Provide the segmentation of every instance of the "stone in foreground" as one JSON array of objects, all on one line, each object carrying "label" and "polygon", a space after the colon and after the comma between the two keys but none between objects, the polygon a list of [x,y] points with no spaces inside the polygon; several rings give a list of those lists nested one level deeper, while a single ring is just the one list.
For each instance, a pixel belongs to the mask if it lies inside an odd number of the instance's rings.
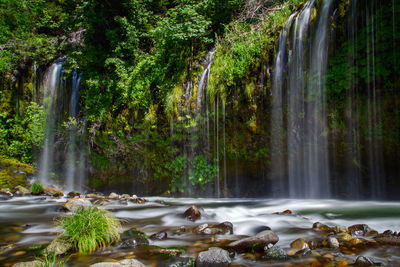
[{"label": "stone in foreground", "polygon": [[269,230],[266,230],[259,233],[254,236],[245,238],[231,243],[228,247],[238,252],[238,253],[251,252],[263,252],[265,247],[269,244],[276,244],[279,240],[279,238],[274,232]]},{"label": "stone in foreground", "polygon": [[12,267],[34,267],[43,266],[42,262],[37,260],[34,261],[26,262],[15,263],[17,264],[12,265]]},{"label": "stone in foreground", "polygon": [[200,252],[196,260],[196,267],[224,267],[228,266],[231,262],[228,251],[222,249],[217,247],[211,247],[206,251]]}]

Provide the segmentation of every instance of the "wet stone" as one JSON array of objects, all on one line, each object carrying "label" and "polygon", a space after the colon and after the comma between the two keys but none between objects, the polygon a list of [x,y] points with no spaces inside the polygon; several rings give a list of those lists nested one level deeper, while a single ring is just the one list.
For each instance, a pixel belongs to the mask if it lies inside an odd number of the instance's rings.
[{"label": "wet stone", "polygon": [[109,193],[111,194],[107,197],[110,199],[119,199],[120,197],[118,194],[114,193]]},{"label": "wet stone", "polygon": [[228,267],[231,262],[228,251],[215,247],[211,247],[206,251],[200,252],[196,260],[196,267]]},{"label": "wet stone", "polygon": [[86,208],[92,205],[92,204],[89,200],[80,198],[77,199],[73,198],[72,199],[68,199],[62,206],[62,210],[65,211],[67,211],[74,212],[80,208]]},{"label": "wet stone", "polygon": [[151,240],[165,240],[169,237],[168,236],[167,232],[163,231],[161,232],[159,232],[152,235],[150,237]]},{"label": "wet stone", "polygon": [[158,265],[161,267],[193,267],[195,262],[195,259],[193,258],[181,257],[177,257],[173,259],[171,259]]},{"label": "wet stone", "polygon": [[329,237],[327,241],[328,242],[328,246],[331,248],[339,248],[339,241],[334,237]]},{"label": "wet stone", "polygon": [[274,246],[266,250],[264,258],[270,260],[279,260],[279,261],[283,260],[287,260],[288,258],[288,254],[283,249],[278,246]]},{"label": "wet stone", "polygon": [[381,264],[379,263],[377,263],[368,258],[364,256],[358,256],[354,264],[355,267],[360,267],[377,266],[381,266]]},{"label": "wet stone", "polygon": [[72,191],[68,193],[67,196],[69,198],[79,197],[82,195],[77,191]]},{"label": "wet stone", "polygon": [[269,244],[275,244],[279,241],[279,237],[273,232],[269,230],[267,230],[259,233],[253,236],[241,239],[231,243],[228,247],[240,253],[245,252],[254,252],[256,251],[263,252],[265,247]]},{"label": "wet stone", "polygon": [[303,238],[299,238],[297,239],[290,244],[291,247],[295,249],[302,250],[308,248],[309,248],[308,244]]},{"label": "wet stone", "polygon": [[357,225],[353,225],[349,227],[348,228],[348,232],[353,236],[363,236],[368,232],[372,230],[373,229],[370,229],[368,225],[364,224],[355,224]]},{"label": "wet stone", "polygon": [[303,257],[312,255],[312,253],[311,249],[307,248],[297,251],[295,255],[299,257]]},{"label": "wet stone", "polygon": [[191,221],[195,221],[201,218],[201,214],[197,206],[193,205],[187,209],[183,214],[185,218]]}]

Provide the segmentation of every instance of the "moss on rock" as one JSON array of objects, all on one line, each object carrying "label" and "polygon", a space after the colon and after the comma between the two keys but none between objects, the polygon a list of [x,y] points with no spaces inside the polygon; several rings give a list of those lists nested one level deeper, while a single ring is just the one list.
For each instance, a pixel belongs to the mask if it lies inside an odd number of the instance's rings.
[{"label": "moss on rock", "polygon": [[0,157],[0,188],[14,188],[18,186],[22,186],[26,187],[30,184],[27,180],[28,176],[33,174],[34,170],[32,166],[25,164],[14,159],[7,159]]}]

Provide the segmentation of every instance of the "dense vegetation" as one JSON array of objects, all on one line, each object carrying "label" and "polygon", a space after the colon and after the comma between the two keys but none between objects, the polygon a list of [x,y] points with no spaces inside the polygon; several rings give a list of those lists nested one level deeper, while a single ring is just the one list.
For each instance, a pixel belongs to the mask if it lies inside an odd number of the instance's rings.
[{"label": "dense vegetation", "polygon": [[[76,124],[86,130],[85,136],[89,147],[91,187],[104,188],[115,182],[124,183],[135,181],[138,187],[156,193],[201,190],[216,182],[226,182],[226,177],[246,177],[249,184],[256,183],[269,167],[269,125],[271,77],[279,33],[290,14],[304,6],[300,0],[137,0],[111,1],[88,0],[6,0],[0,2],[0,155],[35,165],[35,158],[44,141],[45,111],[37,91],[39,79],[47,67],[56,59],[63,56],[67,57],[64,67],[65,79],[71,76],[75,68],[82,70],[81,99],[82,112]],[[338,9],[330,25],[336,30],[337,37],[332,49],[328,76],[329,116],[333,139],[339,144],[345,135],[344,101],[351,84],[363,87],[372,81],[366,72],[366,67],[357,72],[356,80],[349,81],[348,50],[354,48],[360,61],[365,67],[366,39],[369,28],[360,23],[360,36],[356,43],[345,42],[348,33],[344,22],[348,19],[348,1],[334,1]],[[380,5],[378,14],[381,25],[377,44],[376,73],[379,86],[393,92],[398,92],[398,82],[393,79],[399,71],[398,66],[399,53],[393,53],[393,46],[399,42],[398,30],[390,18],[400,11],[388,2],[388,6]],[[386,123],[387,135],[385,145],[391,146],[391,158],[398,157],[399,133],[388,125],[398,125],[399,108],[389,94],[384,109],[388,111]],[[196,106],[199,81],[205,66],[203,62],[206,52],[215,49],[205,104],[200,111]],[[59,124],[57,149],[64,150],[66,131],[71,123]],[[366,92],[359,90],[361,106]],[[344,154],[347,148],[339,146],[339,153]],[[390,106],[396,106],[394,113],[389,112]]]}]

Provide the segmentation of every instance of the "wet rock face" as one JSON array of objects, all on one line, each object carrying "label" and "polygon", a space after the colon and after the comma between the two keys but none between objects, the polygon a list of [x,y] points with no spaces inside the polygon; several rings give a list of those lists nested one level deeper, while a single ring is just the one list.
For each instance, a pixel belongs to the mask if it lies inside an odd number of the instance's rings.
[{"label": "wet rock face", "polygon": [[220,248],[215,247],[211,247],[206,251],[200,252],[196,260],[196,267],[227,267],[231,263],[231,259],[228,252]]},{"label": "wet rock face", "polygon": [[167,232],[163,231],[161,232],[159,232],[152,235],[150,237],[151,240],[165,240],[169,237],[168,236]]},{"label": "wet rock face", "polygon": [[279,241],[279,237],[273,232],[269,230],[267,230],[259,233],[254,236],[245,238],[231,243],[228,247],[234,250],[239,253],[248,252],[262,252],[264,251],[264,247],[268,246],[270,244],[275,244]]},{"label": "wet rock face", "polygon": [[193,205],[187,209],[184,213],[184,217],[193,222],[201,218],[201,214],[198,208],[194,205]]},{"label": "wet rock face", "polygon": [[216,224],[203,224],[196,227],[192,230],[194,232],[192,233],[209,235],[224,234],[233,234],[233,224],[229,222],[222,222],[224,223]]},{"label": "wet rock face", "polygon": [[90,265],[90,267],[129,267],[145,267],[145,265],[139,261],[135,259],[127,259],[117,262],[102,262]]}]

